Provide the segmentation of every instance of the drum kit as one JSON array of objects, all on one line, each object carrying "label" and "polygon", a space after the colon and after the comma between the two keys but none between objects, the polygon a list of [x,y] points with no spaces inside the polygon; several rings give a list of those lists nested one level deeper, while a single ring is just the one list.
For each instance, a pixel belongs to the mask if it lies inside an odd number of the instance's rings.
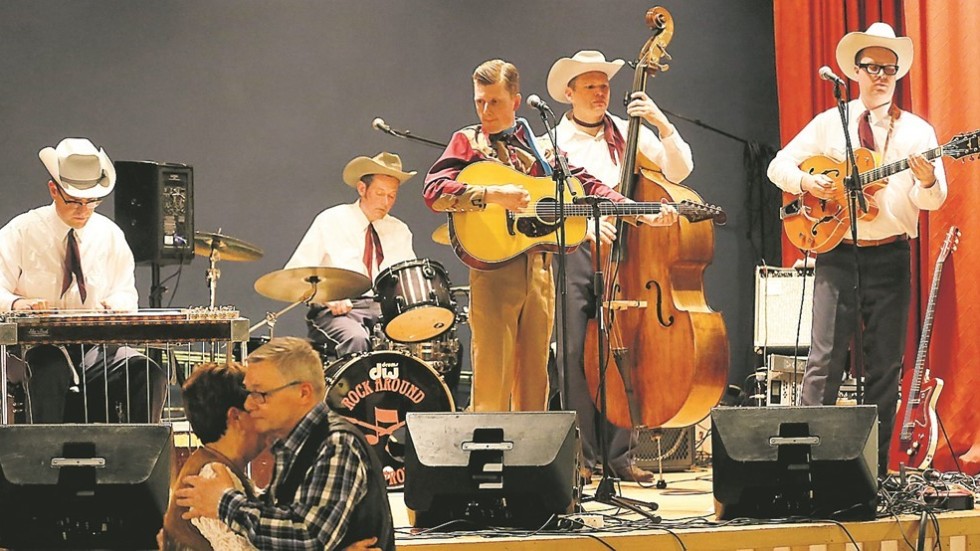
[{"label": "drum kit", "polygon": [[[301,304],[312,304],[361,297],[371,290],[381,309],[381,321],[371,336],[372,351],[335,359],[325,357],[324,364],[328,405],[360,428],[380,458],[389,488],[400,487],[404,482],[403,446],[405,441],[405,414],[412,412],[455,411],[452,391],[458,382],[463,353],[456,331],[458,325],[467,323],[469,313],[458,297],[468,297],[468,287],[452,287],[447,271],[439,262],[429,259],[415,259],[394,264],[380,272],[373,283],[362,273],[331,267],[306,267],[282,269],[261,276],[254,284],[255,291],[265,297],[291,304],[250,328],[251,333],[267,325],[271,335],[278,317]],[[219,233],[195,234],[195,253],[211,260],[208,279],[213,305],[217,279],[221,276],[216,264],[219,260],[254,261],[262,256],[261,249],[239,239]],[[250,338],[250,345],[262,344],[265,338]]]}]

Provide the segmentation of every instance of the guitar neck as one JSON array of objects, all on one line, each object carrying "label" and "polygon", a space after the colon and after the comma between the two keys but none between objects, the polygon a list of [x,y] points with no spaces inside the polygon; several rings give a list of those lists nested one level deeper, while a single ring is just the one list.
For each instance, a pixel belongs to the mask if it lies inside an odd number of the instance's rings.
[{"label": "guitar neck", "polygon": [[[915,366],[910,387],[910,398],[917,398],[923,382],[925,367],[925,361],[931,337],[934,316],[934,312],[939,290],[939,284],[943,268],[944,261],[939,261],[936,266],[931,286],[930,294],[917,352]],[[913,400],[909,399],[909,405],[911,405]]]},{"label": "guitar neck", "polygon": [[[685,206],[678,203],[644,202],[622,203],[613,203],[609,202],[598,204],[600,216],[636,216],[646,214],[657,214],[661,212],[664,204],[672,206],[682,214]],[[595,209],[593,205],[574,204],[565,204],[565,216],[587,217],[591,216],[595,213]]]},{"label": "guitar neck", "polygon": [[[862,185],[866,185],[886,178],[897,173],[909,169],[908,159],[903,159],[898,161],[876,168],[859,175]],[[935,148],[928,150],[922,153],[925,158],[930,161],[943,156],[943,147],[939,146]]]}]

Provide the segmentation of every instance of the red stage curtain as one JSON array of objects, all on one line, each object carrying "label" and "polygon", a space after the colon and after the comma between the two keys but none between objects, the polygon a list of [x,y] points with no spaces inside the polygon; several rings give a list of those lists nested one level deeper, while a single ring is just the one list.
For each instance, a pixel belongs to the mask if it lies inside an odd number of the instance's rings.
[{"label": "red stage curtain", "polygon": [[[980,472],[980,409],[976,404],[976,389],[980,384],[980,308],[978,304],[980,289],[971,271],[972,267],[980,265],[980,216],[974,206],[980,198],[980,165],[948,159],[944,161],[949,187],[949,195],[942,209],[928,215],[920,229],[921,273],[922,282],[920,316],[924,316],[935,261],[949,226],[958,225],[962,232],[960,247],[945,264],[927,362],[933,376],[944,379],[945,384],[937,409],[952,443],[952,455],[940,432],[938,450],[934,462],[935,467],[944,470],[956,470],[955,455],[964,471],[974,475]],[[940,143],[947,142],[955,134],[980,128],[980,102],[976,101],[980,80],[974,61],[980,58],[980,44],[976,39],[980,13],[972,4],[951,0],[922,2],[918,0],[905,0],[905,18],[908,34],[915,43],[916,60],[909,77],[912,88],[912,111],[929,120],[936,129]],[[914,366],[914,357],[906,357],[906,373]]]},{"label": "red stage curtain", "polygon": [[[843,77],[836,61],[836,45],[847,32],[866,30],[871,23],[881,21],[890,23],[898,35],[904,34],[901,0],[873,0],[869,1],[817,0],[810,2],[790,0],[777,0],[774,4],[774,24],[777,89],[779,105],[781,145],[785,145],[817,114],[835,106],[832,83],[820,81],[817,71],[824,64]],[[782,235],[783,265],[788,266],[804,256]],[[909,109],[908,94],[908,79],[902,79],[896,90],[896,104],[905,109]],[[845,77],[852,97],[856,98],[858,93],[857,85]]]},{"label": "red stage curtain", "polygon": [[[922,2],[918,0],[816,1],[810,3],[776,0],[774,10],[777,79],[782,143],[786,143],[817,113],[833,106],[832,87],[818,79],[815,71],[824,64],[838,71],[834,58],[835,45],[846,32],[862,30],[875,21],[889,22],[899,35],[910,36],[915,44],[916,57],[910,75],[901,81],[896,92],[896,104],[931,121],[942,144],[956,133],[980,128],[980,103],[967,101],[980,89],[980,75],[970,63],[980,57],[980,45],[973,39],[980,24],[980,12],[954,0]],[[980,216],[969,206],[980,193],[980,169],[948,160],[944,161],[950,188],[949,199],[940,211],[920,216],[920,238],[912,243],[912,298],[902,395],[907,397],[936,258],[949,225],[958,224],[965,233],[959,250],[946,265],[927,364],[934,374],[947,382],[937,407],[952,442],[952,454],[941,438],[934,465],[947,471],[958,467],[952,456],[956,455],[963,470],[973,475],[980,471],[980,413],[973,405],[972,390],[980,380],[977,364],[980,356],[980,340],[976,337],[980,314],[977,306],[980,287],[972,283],[967,267],[980,263],[980,245],[970,245],[969,236],[980,235]],[[803,256],[783,236],[783,260],[786,267]],[[892,448],[892,467],[900,461],[900,450]],[[900,424],[902,413],[900,409],[895,423]]]}]

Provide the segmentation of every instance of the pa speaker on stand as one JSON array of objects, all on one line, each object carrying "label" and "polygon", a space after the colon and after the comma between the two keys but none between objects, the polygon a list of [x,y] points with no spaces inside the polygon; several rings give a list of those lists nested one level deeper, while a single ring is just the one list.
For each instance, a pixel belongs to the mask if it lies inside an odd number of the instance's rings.
[{"label": "pa speaker on stand", "polygon": [[163,289],[160,285],[159,266],[173,264],[189,264],[194,258],[194,204],[193,167],[183,164],[146,161],[116,161],[117,184],[115,190],[115,221],[123,231],[137,264],[151,265],[153,278],[150,299],[151,307],[161,307]]}]

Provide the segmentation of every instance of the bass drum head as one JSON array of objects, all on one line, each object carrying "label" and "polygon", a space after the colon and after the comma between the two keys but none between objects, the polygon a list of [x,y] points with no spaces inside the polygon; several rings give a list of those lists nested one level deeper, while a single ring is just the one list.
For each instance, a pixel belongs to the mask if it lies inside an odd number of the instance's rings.
[{"label": "bass drum head", "polygon": [[389,488],[400,488],[404,483],[405,473],[404,458],[405,430],[405,415],[411,412],[451,412],[456,409],[452,396],[439,374],[428,364],[408,354],[398,351],[376,351],[345,357],[328,367],[325,374],[328,388],[326,398],[328,405],[360,429],[380,460],[383,467],[383,474]]}]

